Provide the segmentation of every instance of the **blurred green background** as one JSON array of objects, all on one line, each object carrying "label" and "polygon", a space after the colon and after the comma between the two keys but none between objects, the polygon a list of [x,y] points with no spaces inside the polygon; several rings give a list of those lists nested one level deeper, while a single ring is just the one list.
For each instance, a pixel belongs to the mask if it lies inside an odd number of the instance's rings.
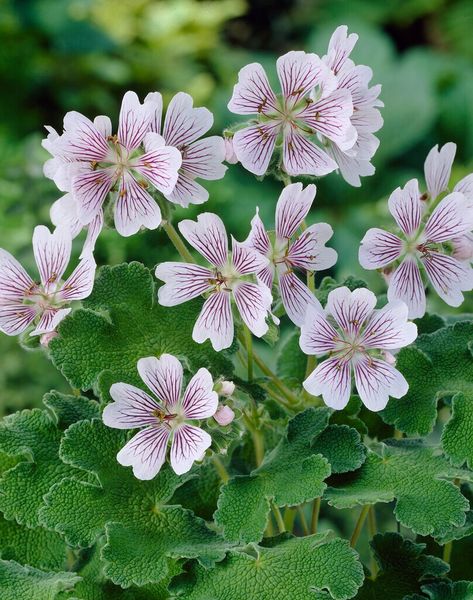
[{"label": "blurred green background", "polygon": [[[34,225],[49,222],[49,206],[59,195],[54,185],[41,175],[46,154],[40,145],[46,123],[60,129],[64,112],[75,109],[90,117],[105,113],[116,119],[123,92],[131,88],[143,97],[148,91],[160,90],[167,100],[177,91],[184,90],[194,96],[195,104],[208,106],[214,113],[216,134],[234,121],[226,107],[239,68],[252,61],[262,62],[273,76],[276,56],[295,48],[324,54],[330,34],[337,25],[346,24],[361,36],[352,58],[373,67],[375,83],[383,83],[384,126],[380,133],[381,146],[374,160],[377,172],[358,189],[352,188],[334,173],[320,181],[312,220],[330,222],[336,231],[333,242],[340,254],[334,275],[342,277],[351,274],[363,277],[375,291],[383,291],[383,283],[376,273],[363,273],[357,262],[357,248],[365,230],[386,220],[386,195],[413,176],[422,177],[423,160],[432,145],[452,140],[458,144],[455,181],[473,169],[473,2],[469,0],[313,0],[161,0],[0,0],[0,245],[14,254],[34,273],[30,242]],[[27,352],[20,348],[16,339],[0,336],[0,414],[37,404],[49,388],[68,389],[66,384],[41,351]],[[268,179],[261,182],[234,164],[222,181],[210,183],[211,199],[204,209],[219,212],[236,238],[245,238],[257,204],[264,219],[271,223],[281,184]],[[110,230],[103,233],[97,245],[97,262],[113,264],[132,259],[140,260],[150,267],[170,256],[173,250],[160,233],[148,232],[125,239]],[[472,294],[461,311],[473,311]],[[197,210],[189,209],[185,217],[196,215]],[[76,256],[82,242],[76,241]]]}]

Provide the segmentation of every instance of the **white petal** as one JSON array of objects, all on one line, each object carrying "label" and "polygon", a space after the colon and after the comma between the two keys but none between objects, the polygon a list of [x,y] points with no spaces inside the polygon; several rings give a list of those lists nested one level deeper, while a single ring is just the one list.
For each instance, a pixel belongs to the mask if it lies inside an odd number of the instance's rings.
[{"label": "white petal", "polygon": [[451,240],[473,229],[473,204],[461,193],[455,192],[448,195],[440,201],[426,223],[425,230],[425,236],[427,240],[439,243]]},{"label": "white petal", "polygon": [[166,455],[167,445],[170,435],[170,430],[166,425],[147,427],[140,431],[121,449],[117,455],[117,459],[120,464],[124,466],[133,466],[133,472],[136,477],[141,480],[148,480],[152,479],[157,475],[165,461]]},{"label": "white petal", "polygon": [[204,368],[200,368],[190,381],[186,389],[182,403],[184,415],[187,419],[204,419],[213,416],[217,409],[218,405],[218,394],[213,389],[214,384],[210,372]]},{"label": "white petal", "polygon": [[402,374],[386,362],[365,355],[357,358],[354,365],[355,379],[356,387],[361,400],[368,409],[372,411],[379,411],[385,408],[388,402],[390,396],[396,398],[400,398],[406,394],[409,386]]},{"label": "white petal", "polygon": [[77,210],[77,203],[72,194],[69,192],[53,203],[50,209],[50,217],[52,224],[57,227],[62,226],[68,227],[71,233],[72,238],[77,237],[81,231],[83,226],[78,217]]},{"label": "white petal", "polygon": [[171,194],[166,195],[166,199],[185,208],[186,208],[191,204],[203,204],[209,199],[209,193],[203,186],[199,184],[193,179],[185,174],[181,169],[175,186]]},{"label": "white petal", "polygon": [[135,171],[139,173],[157,189],[164,194],[172,194],[177,181],[179,169],[182,163],[181,153],[178,149],[165,144],[164,139],[156,133],[151,132],[146,134],[144,141],[145,153],[135,160],[131,165]]},{"label": "white petal", "polygon": [[33,248],[35,259],[40,275],[42,284],[46,289],[60,280],[68,264],[70,258],[72,241],[70,231],[65,227],[56,228],[52,234],[46,226],[36,226],[33,235]]},{"label": "white petal", "polygon": [[175,262],[166,262],[156,266],[155,276],[166,283],[158,289],[158,301],[163,306],[174,306],[192,299],[212,289],[212,285],[208,282],[214,277],[212,271],[199,265]]},{"label": "white petal", "polygon": [[180,398],[183,376],[183,369],[179,360],[171,354],[162,354],[159,359],[155,357],[142,358],[138,360],[137,367],[138,372],[141,378],[146,385],[164,405],[167,408],[176,406]]},{"label": "white petal", "polygon": [[61,287],[58,294],[59,298],[66,301],[81,300],[87,297],[91,294],[93,287],[96,268],[96,263],[92,255],[90,255],[83,258],[70,276]]},{"label": "white petal", "polygon": [[179,92],[171,99],[166,113],[163,132],[163,136],[167,144],[179,148],[184,145],[190,144],[199,138],[211,128],[213,123],[213,115],[207,108],[193,108],[193,100],[191,96],[183,92]]},{"label": "white petal", "polygon": [[128,151],[133,150],[139,147],[150,128],[151,123],[155,115],[155,108],[154,104],[149,102],[141,104],[136,93],[128,90],[124,95],[121,106],[119,117],[119,121],[118,138],[120,143],[123,144]]},{"label": "white petal", "polygon": [[249,126],[237,131],[233,138],[233,145],[236,156],[241,163],[247,170],[256,175],[264,175],[268,168],[275,146],[276,140],[282,126],[279,120],[274,119],[268,122]]},{"label": "white petal", "polygon": [[347,35],[348,31],[347,26],[343,25],[336,28],[332,35],[330,40],[327,54],[323,59],[336,75],[341,70],[354,47],[358,39],[358,35],[354,33]]},{"label": "white petal", "polygon": [[12,300],[21,300],[35,290],[37,286],[22,266],[11,254],[0,248],[0,305],[5,299]]},{"label": "white petal", "polygon": [[470,201],[473,200],[473,174],[469,174],[461,180],[456,184],[453,190],[455,192],[459,192],[465,195]]},{"label": "white petal", "polygon": [[230,294],[225,291],[212,293],[204,304],[194,327],[192,337],[195,342],[202,343],[209,338],[215,351],[220,351],[231,346],[234,334],[234,329],[233,318],[231,309]]},{"label": "white petal", "polygon": [[77,203],[77,214],[80,221],[84,225],[89,223],[98,215],[105,200],[114,185],[116,181],[116,171],[114,168],[98,169],[95,170],[89,166],[85,168],[79,166],[73,171],[72,178],[72,189],[73,195]]},{"label": "white petal", "polygon": [[304,190],[302,183],[293,183],[284,188],[279,197],[276,207],[276,232],[279,237],[284,238],[291,238],[302,223],[309,211],[315,198],[316,192],[316,186],[313,184],[307,185]]},{"label": "white petal", "polygon": [[156,201],[136,180],[129,172],[125,171],[122,177],[116,203],[114,209],[114,214],[115,226],[119,234],[125,237],[130,236],[138,232],[141,227],[149,229],[156,229],[161,224],[162,218],[160,209]]},{"label": "white petal", "polygon": [[94,125],[90,119],[75,111],[71,111],[66,114],[64,118],[64,129],[65,133],[54,141],[53,155],[59,155],[71,158],[77,161],[95,162],[99,162],[105,158],[109,150],[109,145],[106,138],[101,130]]},{"label": "white petal", "polygon": [[452,257],[436,252],[431,252],[421,258],[428,276],[433,286],[437,293],[448,305],[456,307],[460,306],[464,300],[463,291],[471,291],[473,288],[473,270],[469,263],[459,261]]},{"label": "white petal", "polygon": [[81,259],[94,252],[96,241],[101,232],[103,228],[104,222],[104,217],[103,212],[101,209],[96,216],[89,224],[87,228],[87,234],[82,251],[80,257]]},{"label": "white petal", "polygon": [[262,283],[255,284],[246,282],[236,284],[233,290],[233,294],[237,308],[243,320],[253,334],[258,337],[261,337],[267,333],[268,329],[268,325],[265,320],[269,315],[272,302],[272,296],[270,290]]},{"label": "white petal", "polygon": [[389,209],[399,226],[406,236],[410,236],[416,232],[419,228],[423,211],[422,201],[420,199],[420,194],[417,180],[413,179],[408,182],[402,190],[399,186],[391,195],[388,201]]},{"label": "white petal", "polygon": [[408,306],[409,312],[408,314],[409,318],[420,318],[425,314],[426,304],[425,291],[420,272],[415,258],[407,255],[406,257],[392,275],[389,282],[389,286],[387,295],[389,301],[401,300]]},{"label": "white petal", "polygon": [[181,149],[182,155],[182,169],[189,177],[194,178],[199,177],[208,180],[217,180],[223,178],[227,169],[223,162],[225,158],[225,144],[223,138],[218,136],[212,136],[201,140],[198,140]]},{"label": "white petal", "polygon": [[258,63],[252,63],[244,67],[239,71],[238,78],[238,82],[234,87],[232,97],[228,104],[228,109],[232,112],[238,114],[268,114],[276,112],[277,101],[274,93],[270,85],[264,68]]},{"label": "white petal", "polygon": [[389,350],[399,349],[412,343],[417,338],[417,326],[413,323],[407,321],[408,317],[408,308],[406,304],[398,299],[389,303],[380,310],[375,310],[368,322],[362,336],[362,343],[365,347],[372,348],[377,348]]},{"label": "white petal", "polygon": [[27,328],[34,320],[37,314],[38,308],[32,305],[26,305],[15,302],[10,303],[0,303],[0,331],[1,331],[10,336],[18,335],[27,329]]},{"label": "white petal", "polygon": [[310,141],[295,129],[291,128],[284,133],[283,159],[284,168],[289,175],[311,175],[320,176],[325,175],[335,170],[337,166],[336,162],[323,150]]},{"label": "white petal", "polygon": [[153,117],[150,124],[150,131],[160,134],[161,132],[161,127],[163,104],[162,95],[158,92],[150,92],[145,98],[144,103],[152,103],[154,108]]},{"label": "white petal", "polygon": [[171,465],[176,474],[180,475],[189,471],[195,461],[202,459],[206,451],[210,446],[212,441],[210,435],[198,427],[187,424],[183,424],[174,430],[170,454],[171,460]]},{"label": "white petal", "polygon": [[329,240],[333,234],[333,230],[331,226],[325,223],[318,223],[308,227],[294,242],[289,248],[287,255],[287,259],[292,265],[307,271],[319,271],[327,269],[333,266],[337,261],[338,254],[334,249],[325,247],[325,242]]},{"label": "white petal", "polygon": [[124,383],[114,383],[110,389],[110,395],[114,401],[106,406],[103,411],[102,418],[104,424],[110,427],[120,429],[131,429],[155,424],[158,422],[156,417],[153,413],[157,410],[162,411],[165,409],[157,401],[142,390],[132,385]]},{"label": "white petal", "polygon": [[244,275],[256,274],[268,266],[269,260],[256,250],[239,242],[232,237],[232,262],[233,266],[239,274]]},{"label": "white petal", "polygon": [[399,237],[387,231],[377,228],[373,228],[368,230],[361,242],[359,250],[359,262],[362,267],[369,270],[382,268],[388,265],[399,257],[402,251],[403,244]]},{"label": "white petal", "polygon": [[350,334],[356,334],[360,331],[368,317],[370,316],[376,304],[377,300],[374,293],[364,288],[359,288],[351,291],[346,287],[341,287],[329,292],[326,309],[328,313],[332,315],[340,327],[346,332]]},{"label": "white petal", "polygon": [[304,323],[307,310],[311,307],[315,307],[316,310],[322,310],[321,305],[307,286],[291,271],[286,271],[279,274],[279,288],[282,300],[286,313],[293,323],[300,327]]},{"label": "white petal", "polygon": [[265,256],[269,253],[271,246],[269,238],[259,214],[259,207],[256,208],[256,213],[251,222],[251,229],[245,243]]},{"label": "white petal", "polygon": [[197,221],[187,220],[181,221],[178,225],[180,232],[191,245],[214,266],[222,267],[226,264],[228,253],[228,240],[226,230],[222,220],[216,214],[210,213],[202,213],[197,217]]},{"label": "white petal", "polygon": [[321,308],[309,307],[307,309],[305,321],[301,325],[301,334],[299,342],[300,347],[305,354],[319,356],[330,352],[336,349],[337,345],[341,340],[340,335],[329,322],[326,317]]},{"label": "white petal", "polygon": [[347,404],[349,400],[351,391],[351,366],[349,361],[342,361],[336,358],[330,358],[320,363],[308,378],[302,383],[305,390],[314,396],[322,395],[325,404],[330,407],[339,410],[344,408]]},{"label": "white petal", "polygon": [[448,183],[450,178],[451,170],[456,151],[456,144],[449,142],[442,147],[439,152],[437,145],[430,150],[425,162],[424,169],[427,186],[430,196],[434,199],[442,192],[448,189]]},{"label": "white petal", "polygon": [[71,308],[63,309],[51,309],[47,308],[42,314],[39,322],[34,330],[30,334],[30,336],[43,335],[41,334],[49,333],[55,331],[60,322],[71,312]]}]

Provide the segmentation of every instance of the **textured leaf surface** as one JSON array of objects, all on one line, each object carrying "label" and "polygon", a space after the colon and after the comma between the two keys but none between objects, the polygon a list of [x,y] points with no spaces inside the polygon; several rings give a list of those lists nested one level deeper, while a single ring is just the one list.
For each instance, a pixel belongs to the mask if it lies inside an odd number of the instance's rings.
[{"label": "textured leaf surface", "polygon": [[456,582],[437,582],[422,586],[422,594],[420,595],[416,594],[405,598],[405,600],[473,600],[473,582],[463,581],[458,581]]},{"label": "textured leaf surface", "polygon": [[448,564],[436,557],[424,554],[425,544],[418,544],[406,539],[395,533],[388,533],[381,535],[376,535],[370,543],[380,570],[374,581],[367,578],[357,596],[357,600],[403,600],[405,595],[420,591],[421,581],[427,577],[442,577],[449,569]]},{"label": "textured leaf surface", "polygon": [[395,514],[398,521],[418,534],[425,535],[442,536],[465,522],[465,514],[469,507],[468,500],[462,494],[458,487],[446,479],[458,477],[459,473],[443,456],[435,454],[433,450],[412,442],[399,443],[390,445],[379,444],[369,451],[366,461],[358,471],[337,477],[332,487],[328,488],[325,495],[330,504],[338,508],[348,508],[360,504],[374,504],[378,502],[389,502],[396,499]]},{"label": "textured leaf surface", "polygon": [[442,435],[442,444],[445,454],[449,457],[453,464],[460,466],[466,462],[467,466],[473,470],[473,391],[468,394],[459,393],[454,396],[452,400],[452,416],[445,426]]},{"label": "textured leaf surface", "polygon": [[471,351],[473,340],[473,321],[464,321],[440,329],[430,334],[421,335],[413,346],[401,350],[397,357],[397,367],[406,378],[409,384],[409,392],[400,400],[391,400],[382,414],[383,419],[405,433],[426,435],[433,429],[437,416],[437,404],[438,400],[459,392],[473,395],[473,357]]},{"label": "textured leaf surface", "polygon": [[25,567],[13,561],[8,561],[0,560],[0,598],[3,600],[54,600],[59,592],[63,590],[71,589],[79,579],[74,573],[62,572],[46,572],[27,566]]},{"label": "textured leaf surface", "polygon": [[[297,505],[322,495],[326,485],[323,481],[332,473],[328,460],[332,460],[337,468],[357,468],[364,459],[364,450],[357,432],[348,428],[336,428],[325,434],[327,445],[319,442],[318,438],[326,429],[330,413],[328,409],[309,409],[299,414],[290,421],[285,435],[278,445],[266,456],[261,466],[253,471],[247,476],[237,476],[223,487],[215,516],[217,523],[223,527],[226,539],[245,542],[261,540],[267,523],[271,500],[278,506],[286,506]],[[338,431],[338,446],[333,439],[333,434]],[[327,457],[322,455],[327,449]]]},{"label": "textured leaf surface", "polygon": [[151,272],[138,262],[110,267],[101,267],[92,295],[84,301],[83,308],[76,311],[61,323],[59,330],[60,335],[50,343],[52,359],[74,388],[88,389],[97,383],[97,378],[102,371],[109,370],[113,373],[115,381],[135,381],[137,359],[166,352],[187,360],[188,366],[194,371],[201,367],[208,367],[214,376],[222,375],[227,376],[231,375],[233,368],[226,354],[214,352],[209,342],[197,345],[192,339],[192,330],[202,303],[200,299],[175,307],[162,307],[155,302],[156,291]]},{"label": "textured leaf surface", "polygon": [[266,548],[254,546],[256,556],[238,552],[230,552],[229,557],[208,571],[197,565],[191,572],[191,580],[180,587],[178,597],[188,600],[248,600],[254,598],[260,600],[314,600],[316,591],[326,590],[330,593],[325,597],[341,600],[353,597],[363,580],[363,571],[355,551],[350,548],[347,541],[339,539],[326,541],[326,534],[301,538],[291,538],[274,547]]},{"label": "textured leaf surface", "polygon": [[72,479],[65,479],[52,488],[46,498],[46,505],[40,514],[46,525],[64,534],[71,545],[84,547],[92,545],[105,530],[108,541],[102,552],[107,564],[105,572],[114,582],[124,587],[158,582],[166,577],[169,571],[169,561],[180,557],[198,558],[202,564],[209,565],[223,558],[228,545],[206,526],[205,522],[190,511],[178,506],[170,506],[166,504],[176,490],[187,478],[177,476],[168,468],[164,468],[153,481],[139,481],[132,474],[131,470],[121,467],[116,460],[116,454],[126,441],[126,432],[108,428],[99,420],[77,422],[66,431],[61,447],[61,456],[66,463],[92,473],[97,477],[97,484],[91,484]]}]

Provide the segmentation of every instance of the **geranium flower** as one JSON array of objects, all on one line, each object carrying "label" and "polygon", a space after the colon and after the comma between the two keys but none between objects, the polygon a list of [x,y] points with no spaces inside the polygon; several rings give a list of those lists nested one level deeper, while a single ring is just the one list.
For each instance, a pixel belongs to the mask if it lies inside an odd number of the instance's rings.
[{"label": "geranium flower", "polygon": [[163,194],[168,200],[184,207],[194,204],[202,204],[208,200],[209,192],[202,186],[195,179],[216,180],[223,178],[227,168],[223,163],[226,151],[223,138],[218,136],[212,136],[200,139],[213,126],[213,114],[205,107],[193,108],[193,98],[188,94],[181,92],[177,93],[170,101],[165,116],[163,129],[161,132],[162,110],[163,106],[162,97],[159,92],[153,92],[146,97],[145,102],[152,102],[155,106],[155,115],[151,123],[151,130],[163,136],[167,146],[177,147],[182,156],[182,164],[176,184],[172,192]]},{"label": "geranium flower", "polygon": [[353,113],[350,120],[357,133],[356,143],[349,149],[341,148],[337,142],[329,139],[324,140],[327,151],[336,162],[344,179],[353,186],[361,186],[360,176],[374,175],[375,169],[370,162],[379,145],[379,140],[373,134],[381,128],[384,123],[378,108],[385,105],[378,98],[381,91],[381,85],[368,87],[373,75],[371,68],[364,65],[356,65],[349,57],[358,39],[356,34],[348,34],[347,26],[340,26],[335,31],[330,40],[327,54],[322,60],[332,71],[337,77],[337,89],[344,89],[350,92],[353,105]]},{"label": "geranium flower", "polygon": [[277,70],[282,90],[280,98],[273,92],[264,69],[260,63],[251,63],[239,71],[239,78],[228,106],[229,110],[237,114],[259,116],[257,121],[235,132],[233,140],[235,154],[244,167],[256,175],[263,175],[267,170],[276,145],[282,145],[282,164],[288,175],[324,175],[337,168],[336,162],[316,143],[318,134],[337,143],[340,148],[347,150],[353,146],[356,140],[356,131],[350,121],[353,111],[351,93],[345,89],[336,89],[338,80],[317,55],[292,51],[277,59]]},{"label": "geranium flower", "polygon": [[182,397],[183,369],[178,359],[169,354],[163,354],[160,358],[150,357],[140,359],[137,364],[138,373],[152,395],[132,385],[124,383],[116,383],[111,386],[110,393],[114,402],[106,406],[103,412],[103,421],[107,426],[119,429],[141,429],[117,454],[117,461],[124,466],[132,466],[134,474],[138,479],[147,480],[154,478],[160,470],[166,458],[168,443],[171,442],[170,459],[171,466],[178,475],[188,472],[196,460],[201,460],[211,444],[211,436],[199,427],[190,424],[189,421],[205,419],[214,415],[218,406],[218,395],[213,390],[213,383],[211,375],[207,369],[202,368],[192,377]]},{"label": "geranium flower", "polygon": [[147,190],[151,186],[165,194],[170,194],[175,186],[182,160],[180,152],[176,148],[167,146],[163,138],[150,130],[155,111],[155,104],[151,102],[140,103],[137,95],[129,90],[124,96],[120,110],[118,133],[112,136],[111,120],[105,116],[96,117],[93,122],[76,111],[68,112],[64,118],[64,133],[60,136],[50,128],[50,133],[42,145],[54,156],[45,166],[45,174],[54,180],[61,190],[71,192],[78,204],[78,216],[82,224],[87,225],[97,217],[107,196],[113,189],[118,188],[114,209],[115,227],[122,236],[129,236],[137,232],[142,226],[151,229],[157,228],[161,222],[161,212],[158,205]]},{"label": "geranium flower", "polygon": [[53,332],[62,319],[70,312],[71,308],[66,307],[74,300],[81,300],[90,295],[93,286],[96,264],[91,254],[86,255],[65,282],[62,278],[70,259],[72,239],[68,228],[58,228],[52,233],[44,226],[36,226],[33,236],[33,250],[40,277],[40,283],[35,282],[16,259],[6,251],[0,248],[0,330],[9,335],[17,335],[26,330],[31,323],[36,320],[36,326],[30,335],[38,335]]},{"label": "geranium flower", "polygon": [[381,310],[374,310],[376,303],[376,297],[371,291],[360,288],[352,292],[346,287],[341,287],[329,292],[325,314],[310,307],[307,312],[306,320],[301,329],[300,346],[304,353],[318,356],[329,354],[329,357],[321,362],[303,383],[304,388],[314,396],[322,395],[324,402],[332,408],[341,409],[346,406],[350,397],[353,373],[358,394],[367,408],[373,411],[382,410],[386,405],[390,396],[400,398],[408,392],[408,384],[402,374],[383,358],[382,352],[399,349],[412,343],[417,338],[417,326],[407,321],[408,307],[401,301],[390,302]]},{"label": "geranium flower", "polygon": [[196,222],[189,220],[181,221],[178,226],[181,233],[188,242],[211,264],[210,268],[194,264],[175,262],[166,262],[157,266],[155,273],[157,278],[166,283],[158,289],[158,302],[164,306],[174,306],[192,299],[202,294],[208,294],[194,328],[192,336],[197,343],[202,343],[209,338],[214,349],[218,351],[229,347],[233,341],[234,329],[232,310],[232,298],[243,321],[255,336],[262,337],[268,330],[266,319],[270,311],[272,298],[269,288],[260,281],[252,282],[252,277],[268,265],[269,260],[257,252],[232,238],[232,253],[228,252],[228,240],[226,230],[222,221],[217,215],[210,213],[201,213]]},{"label": "geranium flower", "polygon": [[389,209],[399,228],[399,236],[378,228],[369,229],[361,243],[359,254],[360,263],[365,269],[389,268],[388,300],[401,299],[409,306],[409,318],[423,317],[426,309],[425,287],[420,266],[438,295],[450,306],[459,306],[464,300],[462,292],[473,289],[473,271],[468,261],[460,260],[459,252],[462,244],[464,253],[468,245],[469,235],[473,227],[473,200],[463,193],[468,182],[466,178],[455,187],[453,192],[441,199],[430,214],[426,206],[427,200],[435,201],[447,188],[454,151],[454,145],[446,144],[439,153],[436,147],[430,152],[425,164],[425,171],[428,193],[421,196],[417,180],[413,179],[407,183],[404,189],[397,188],[389,198]]},{"label": "geranium flower", "polygon": [[332,237],[333,231],[331,226],[325,223],[319,223],[309,226],[300,236],[293,238],[311,208],[316,192],[316,185],[310,184],[304,190],[301,183],[296,183],[286,186],[280,195],[276,208],[275,232],[267,232],[257,212],[251,223],[251,231],[246,243],[268,258],[269,264],[256,275],[271,290],[275,276],[277,276],[280,294],[286,313],[293,322],[299,326],[303,324],[307,307],[311,305],[321,309],[320,304],[308,287],[298,277],[294,271],[310,272],[328,269],[336,263],[337,259],[336,251],[323,245]]}]

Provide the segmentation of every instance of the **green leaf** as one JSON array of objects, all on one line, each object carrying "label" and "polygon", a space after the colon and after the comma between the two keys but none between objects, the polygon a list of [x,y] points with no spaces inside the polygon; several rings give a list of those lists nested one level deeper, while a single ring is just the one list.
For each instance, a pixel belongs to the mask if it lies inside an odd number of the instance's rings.
[{"label": "green leaf", "polygon": [[354,429],[346,425],[329,425],[314,441],[312,445],[312,451],[324,455],[330,464],[332,474],[349,472],[359,468],[363,463],[366,457],[366,448],[361,441],[359,433]]},{"label": "green leaf", "polygon": [[355,600],[403,600],[406,594],[420,591],[421,582],[427,577],[441,577],[450,570],[448,564],[436,557],[424,554],[425,544],[418,544],[406,539],[395,533],[377,534],[370,543],[376,560],[380,568],[375,580],[366,579]]},{"label": "green leaf", "polygon": [[277,373],[279,377],[300,387],[305,378],[306,370],[307,357],[300,348],[299,343],[300,331],[294,330],[284,341],[280,348],[277,358]]},{"label": "green leaf", "polygon": [[462,539],[472,535],[473,533],[473,490],[470,484],[465,483],[461,485],[462,494],[468,499],[470,506],[469,512],[467,512],[465,521],[463,525],[449,531],[444,535],[438,537],[436,541],[440,544],[443,545],[449,542]]},{"label": "green leaf", "polygon": [[299,538],[290,538],[273,547],[251,546],[255,555],[238,552],[230,552],[228,557],[212,569],[206,570],[199,566],[194,566],[190,573],[191,581],[179,581],[176,585],[178,597],[182,597],[186,600],[246,600],[253,598],[260,600],[315,600],[315,592],[328,590],[327,598],[343,600],[353,597],[363,580],[363,570],[356,553],[345,540],[337,539],[327,541],[327,534]]},{"label": "green leaf", "polygon": [[[348,508],[358,505],[374,504],[378,502],[390,502],[396,498],[395,515],[398,521],[418,534],[424,535],[443,536],[453,528],[463,525],[469,504],[457,486],[447,480],[461,475],[444,457],[435,453],[433,449],[425,447],[412,441],[387,444],[379,443],[369,450],[366,461],[358,471],[334,478],[332,487],[327,489],[325,496],[329,503],[337,508]],[[469,473],[464,472],[465,479],[469,477]]]},{"label": "green leaf", "polygon": [[[222,487],[215,518],[218,524],[223,527],[225,539],[236,541],[260,541],[267,524],[271,501],[279,507],[297,505],[321,496],[327,485],[323,482],[332,472],[322,444],[318,444],[318,438],[327,427],[330,410],[325,408],[317,409],[310,408],[299,414],[288,423],[286,434],[276,447],[266,456],[262,464],[248,475],[235,477]],[[338,448],[333,442],[334,429],[329,433],[325,433],[327,444],[327,457],[331,457],[338,468],[344,468],[348,465],[352,470],[360,465],[364,458],[364,452],[358,433],[347,428],[341,428],[337,430],[340,435]]]},{"label": "green leaf", "polygon": [[60,591],[65,590],[72,589],[79,579],[74,573],[60,572],[46,572],[27,566],[23,566],[13,561],[8,561],[0,560],[0,597],[4,600],[24,600],[28,599],[41,600],[54,600]]},{"label": "green leaf", "polygon": [[447,423],[444,428],[441,439],[444,452],[450,459],[453,464],[460,466],[466,462],[468,468],[473,469],[473,392],[468,394],[463,393],[459,393],[454,396],[452,400],[452,414],[451,418]]},{"label": "green leaf", "polygon": [[71,545],[84,547],[91,546],[105,531],[107,542],[102,552],[106,563],[105,573],[113,582],[125,587],[159,582],[168,576],[170,565],[181,557],[198,558],[201,563],[208,566],[223,558],[228,545],[209,529],[204,521],[180,506],[166,504],[177,488],[187,480],[176,475],[166,466],[153,481],[141,481],[135,478],[130,470],[120,466],[116,460],[116,454],[127,441],[126,432],[106,427],[100,420],[77,422],[67,430],[61,445],[61,456],[64,462],[95,476],[97,483],[92,484],[74,479],[64,479],[52,488],[45,498],[46,505],[40,513],[45,525],[64,534]]},{"label": "green leaf", "polygon": [[426,600],[427,597],[430,600],[473,600],[473,582],[463,581],[459,581],[455,582],[436,582],[422,586],[423,595],[414,594],[414,595],[406,597],[405,600]]},{"label": "green leaf", "polygon": [[60,335],[51,342],[50,347],[53,361],[74,388],[88,389],[97,384],[97,379],[102,371],[111,370],[116,381],[134,382],[136,378],[136,364],[138,359],[152,355],[157,357],[166,351],[186,360],[190,369],[194,371],[201,367],[208,367],[214,376],[231,376],[233,366],[225,352],[216,353],[208,342],[197,345],[192,339],[192,331],[202,304],[200,298],[173,308],[159,306],[155,301],[156,292],[154,280],[149,270],[139,263],[130,263],[112,267],[106,266],[100,269],[92,294],[83,304],[84,308],[76,311],[62,322],[59,328]]},{"label": "green leaf", "polygon": [[471,346],[473,339],[473,321],[464,321],[438,330],[433,333],[419,336],[414,346],[402,349],[397,356],[397,367],[406,378],[409,384],[409,392],[400,400],[392,400],[381,414],[384,420],[407,434],[427,435],[433,428],[437,417],[437,403],[441,399],[459,392],[473,393],[473,357],[471,351]]},{"label": "green leaf", "polygon": [[45,395],[43,401],[44,405],[51,410],[57,423],[60,428],[65,429],[75,422],[86,419],[91,419],[100,416],[100,409],[97,401],[81,396],[66,395],[53,390]]},{"label": "green leaf", "polygon": [[41,524],[37,514],[43,503],[43,497],[53,485],[66,477],[81,476],[81,473],[62,462],[59,457],[59,449],[62,433],[57,427],[52,418],[46,411],[38,409],[24,411],[5,417],[0,425],[0,449],[8,455],[20,457],[22,461],[13,468],[4,473],[0,481],[0,509],[8,520],[15,519],[18,523],[34,528]]}]

